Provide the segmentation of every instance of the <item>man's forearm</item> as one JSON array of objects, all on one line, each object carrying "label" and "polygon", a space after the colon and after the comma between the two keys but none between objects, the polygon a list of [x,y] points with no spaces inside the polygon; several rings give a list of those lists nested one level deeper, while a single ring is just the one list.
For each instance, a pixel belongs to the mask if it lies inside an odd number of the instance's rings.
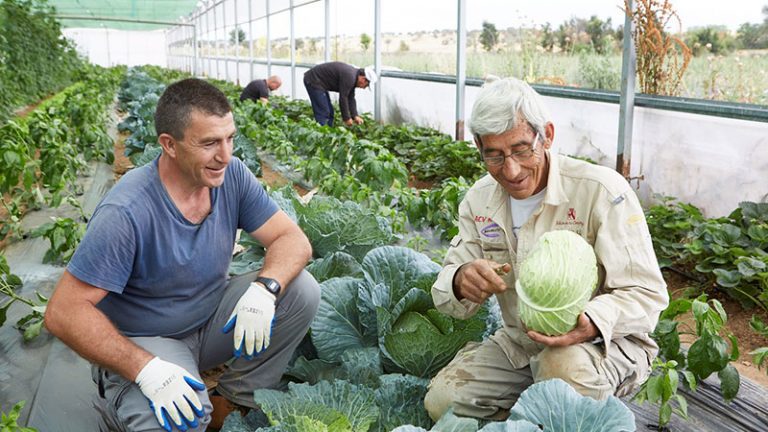
[{"label": "man's forearm", "polygon": [[93,296],[87,287],[68,272],[65,271],[50,300],[45,315],[45,324],[50,332],[84,358],[111,370],[132,381],[153,355],[138,346],[121,334],[106,316],[94,306],[103,295]]},{"label": "man's forearm", "polygon": [[312,251],[311,246],[305,235],[301,232],[297,232],[276,239],[267,249],[263,267],[259,275],[275,279],[280,283],[284,291],[289,283],[297,276],[306,265],[311,257]]}]

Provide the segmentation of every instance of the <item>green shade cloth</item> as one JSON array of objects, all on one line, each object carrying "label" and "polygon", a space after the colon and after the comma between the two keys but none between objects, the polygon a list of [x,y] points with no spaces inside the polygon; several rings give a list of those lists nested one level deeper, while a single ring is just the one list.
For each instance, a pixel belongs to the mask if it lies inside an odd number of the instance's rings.
[{"label": "green shade cloth", "polygon": [[56,12],[62,27],[77,28],[105,27],[126,30],[153,30],[171,27],[171,24],[150,24],[146,23],[100,20],[66,19],[65,16],[85,16],[99,18],[107,18],[144,21],[177,22],[181,16],[186,17],[196,9],[197,0],[48,0],[48,3],[56,8]]}]

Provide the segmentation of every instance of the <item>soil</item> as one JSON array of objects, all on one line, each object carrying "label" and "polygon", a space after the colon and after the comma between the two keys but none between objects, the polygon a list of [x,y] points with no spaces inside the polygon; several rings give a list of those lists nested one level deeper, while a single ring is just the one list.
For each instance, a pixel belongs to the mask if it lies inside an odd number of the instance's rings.
[{"label": "soil", "polygon": [[[272,188],[278,188],[283,186],[289,183],[290,181],[281,175],[266,164],[262,162],[262,175],[260,178],[264,184],[268,185]],[[301,197],[305,196],[309,191],[294,183],[292,186]]]},{"label": "soil", "polygon": [[118,134],[117,138],[114,145],[114,154],[115,158],[113,166],[113,171],[115,175],[115,182],[124,174],[134,166],[128,156],[125,156],[125,148],[124,141],[131,134],[127,131]]},{"label": "soil", "polygon": [[[712,290],[708,290],[709,299],[716,299],[722,303],[728,318],[726,325],[726,330],[736,336],[739,344],[739,360],[732,363],[742,376],[758,384],[764,388],[768,389],[768,369],[764,367],[760,369],[752,363],[752,357],[749,353],[756,349],[768,346],[768,338],[761,336],[752,330],[749,323],[753,315],[758,317],[768,324],[768,312],[759,308],[746,310],[735,300],[719,292],[712,294]],[[685,295],[686,291],[694,287],[696,283],[681,275],[670,271],[665,271],[664,275],[670,293],[673,298],[679,298]],[[688,325],[690,329],[695,329],[695,322],[690,312],[679,319]],[[695,339],[688,335],[681,335],[681,342],[691,344]]]}]

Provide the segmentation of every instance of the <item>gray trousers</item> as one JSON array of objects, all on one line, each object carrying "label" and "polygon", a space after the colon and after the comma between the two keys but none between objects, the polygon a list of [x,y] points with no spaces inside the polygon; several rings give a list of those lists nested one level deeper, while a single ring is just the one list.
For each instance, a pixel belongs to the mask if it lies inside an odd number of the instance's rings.
[{"label": "gray trousers", "polygon": [[[306,333],[318,309],[320,294],[319,285],[309,272],[302,271],[290,284],[277,303],[270,345],[264,352],[249,360],[242,358],[233,360],[218,381],[217,391],[229,400],[244,406],[254,407],[253,390],[260,388],[272,388],[277,386],[296,348]],[[197,331],[181,339],[158,337],[131,337],[133,342],[162,359],[185,368],[197,379],[202,382],[200,372],[221,365],[233,358],[233,333],[224,334],[222,330],[240,297],[258,274],[254,272],[233,278],[229,283],[222,299],[211,319]],[[99,426],[102,431],[163,431],[150,407],[147,399],[136,384],[100,367],[92,366],[92,376],[100,391],[94,398],[94,406],[101,412],[104,423]],[[205,431],[210,419],[212,405],[206,391],[197,392],[206,414],[195,431]]]},{"label": "gray trousers", "polygon": [[436,421],[451,407],[457,415],[498,420],[506,419],[511,408],[524,390],[534,383],[555,378],[563,379],[582,395],[598,399],[604,399],[611,395],[622,396],[629,394],[647,379],[650,373],[650,360],[647,353],[638,345],[626,339],[615,340],[607,356],[602,345],[583,343],[566,347],[546,348],[530,359],[528,366],[515,368],[493,336],[481,343],[471,342],[458,352],[454,359],[432,379],[425,400],[425,407],[432,419]]}]

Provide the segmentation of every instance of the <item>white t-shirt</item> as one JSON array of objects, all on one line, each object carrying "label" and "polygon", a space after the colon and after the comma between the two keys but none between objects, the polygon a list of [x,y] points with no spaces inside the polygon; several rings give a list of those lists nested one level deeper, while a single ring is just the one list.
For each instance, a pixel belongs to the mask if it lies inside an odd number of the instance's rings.
[{"label": "white t-shirt", "polygon": [[521,228],[534,212],[542,203],[545,197],[546,187],[539,192],[527,198],[520,200],[510,197],[510,205],[513,223],[513,233],[516,237]]}]

